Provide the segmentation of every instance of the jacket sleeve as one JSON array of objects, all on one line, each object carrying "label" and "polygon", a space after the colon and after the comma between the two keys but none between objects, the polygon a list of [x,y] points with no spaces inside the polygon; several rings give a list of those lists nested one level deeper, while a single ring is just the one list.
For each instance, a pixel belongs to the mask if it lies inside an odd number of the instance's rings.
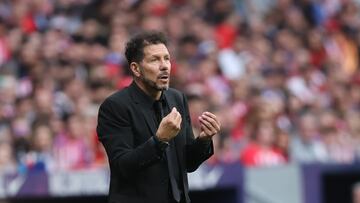
[{"label": "jacket sleeve", "polygon": [[199,139],[195,139],[193,132],[189,110],[187,100],[185,95],[183,93],[183,100],[184,108],[185,120],[184,118],[186,129],[186,153],[185,151],[186,160],[187,172],[192,172],[196,170],[203,162],[213,155],[214,152],[212,139],[211,141],[203,141]]},{"label": "jacket sleeve", "polygon": [[108,157],[110,166],[113,170],[117,171],[120,176],[124,178],[129,178],[137,175],[138,173],[161,159],[162,152],[157,146],[154,139],[152,137],[141,145],[134,147],[134,137],[130,117],[125,105],[121,105],[109,99],[108,99],[100,106],[98,118],[97,134],[105,149]]}]

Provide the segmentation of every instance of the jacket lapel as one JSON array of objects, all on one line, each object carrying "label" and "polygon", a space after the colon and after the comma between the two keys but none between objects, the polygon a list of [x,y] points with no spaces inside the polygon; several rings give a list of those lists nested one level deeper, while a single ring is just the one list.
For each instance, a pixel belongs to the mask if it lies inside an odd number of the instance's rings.
[{"label": "jacket lapel", "polygon": [[145,94],[146,93],[140,92],[143,90],[140,90],[136,85],[134,81],[130,86],[131,97],[136,104],[136,110],[141,113],[140,114],[143,118],[146,124],[146,126],[142,126],[144,129],[144,131],[146,127],[151,132],[150,136],[155,135],[157,130],[157,127],[155,122],[152,116],[154,114],[151,103]]},{"label": "jacket lapel", "polygon": [[138,105],[142,112],[144,120],[152,134],[150,135],[155,135],[157,130],[156,124],[155,124],[154,120],[151,115],[154,113],[148,108],[140,107],[140,105]]},{"label": "jacket lapel", "polygon": [[[168,91],[164,91],[165,99],[169,108],[170,112],[174,106],[175,107],[176,107],[179,112],[180,112],[181,116],[183,116],[182,109],[179,108],[176,103],[173,96],[172,98],[167,92]],[[179,133],[179,135],[174,138],[175,142],[179,142],[181,139],[181,135],[182,129]],[[180,125],[183,126],[183,124]]]}]

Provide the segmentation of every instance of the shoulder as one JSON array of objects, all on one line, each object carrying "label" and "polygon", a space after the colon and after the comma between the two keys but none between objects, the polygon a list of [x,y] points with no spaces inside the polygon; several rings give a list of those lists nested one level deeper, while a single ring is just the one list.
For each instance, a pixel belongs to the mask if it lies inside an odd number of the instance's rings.
[{"label": "shoulder", "polygon": [[173,88],[169,88],[169,89],[165,91],[165,95],[170,103],[171,104],[173,104],[183,109],[183,108],[187,108],[187,100],[185,94],[178,90]]},{"label": "shoulder", "polygon": [[185,96],[184,95],[181,91],[178,90],[173,88],[169,88],[168,91],[167,89],[165,94],[169,95],[167,96],[175,97],[177,99],[182,99],[180,100],[184,99]]},{"label": "shoulder", "polygon": [[114,105],[115,105],[118,107],[120,107],[124,105],[128,104],[129,100],[130,100],[129,89],[130,88],[125,88],[121,90],[119,90],[113,93],[104,100],[100,107],[110,107]]}]

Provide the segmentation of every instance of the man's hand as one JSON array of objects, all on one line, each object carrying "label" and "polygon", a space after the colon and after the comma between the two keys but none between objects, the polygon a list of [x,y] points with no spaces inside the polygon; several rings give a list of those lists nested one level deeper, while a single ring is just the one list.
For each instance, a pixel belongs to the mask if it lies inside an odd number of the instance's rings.
[{"label": "man's hand", "polygon": [[168,142],[172,139],[177,135],[181,128],[182,117],[175,107],[173,107],[171,112],[166,116],[164,117],[160,123],[159,127],[156,133],[156,135],[160,141],[163,141]]},{"label": "man's hand", "polygon": [[221,126],[215,115],[209,112],[204,112],[199,118],[201,130],[199,137],[199,139],[205,140],[209,140],[220,131],[220,126]]}]

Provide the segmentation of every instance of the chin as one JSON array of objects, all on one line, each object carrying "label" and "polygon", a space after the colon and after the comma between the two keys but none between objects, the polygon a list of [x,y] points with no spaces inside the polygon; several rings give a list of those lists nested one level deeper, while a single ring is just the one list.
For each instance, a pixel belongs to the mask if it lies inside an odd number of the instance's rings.
[{"label": "chin", "polygon": [[160,91],[164,90],[168,90],[169,89],[169,85],[160,85],[162,86],[158,86],[158,90],[162,90]]},{"label": "chin", "polygon": [[158,84],[156,85],[158,90],[162,90],[160,91],[165,90],[169,89],[169,83],[166,84],[162,83],[163,84]]}]

